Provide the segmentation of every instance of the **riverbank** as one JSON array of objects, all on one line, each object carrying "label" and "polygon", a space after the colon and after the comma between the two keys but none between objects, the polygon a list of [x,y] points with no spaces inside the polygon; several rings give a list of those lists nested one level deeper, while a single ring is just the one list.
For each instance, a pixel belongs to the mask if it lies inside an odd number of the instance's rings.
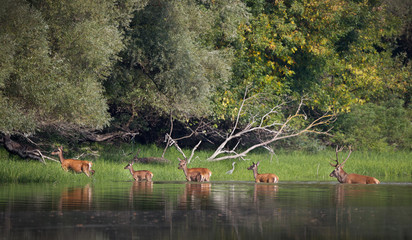
[{"label": "riverbank", "polygon": [[[246,169],[253,163],[260,161],[258,169],[259,173],[275,173],[281,181],[338,181],[328,176],[333,169],[329,164],[335,157],[335,152],[331,149],[314,153],[310,153],[299,151],[288,152],[284,151],[271,155],[264,151],[249,154],[245,159],[226,160],[217,162],[210,162],[205,159],[211,155],[211,151],[197,151],[188,168],[199,167],[205,167],[212,171],[211,181],[254,181],[253,172]],[[85,159],[93,162],[93,169],[97,172],[90,178],[83,174],[78,174],[63,171],[59,163],[47,160],[46,164],[34,161],[25,161],[9,155],[4,149],[0,149],[0,183],[27,183],[32,182],[36,183],[47,182],[51,183],[74,182],[84,183],[92,181],[104,182],[109,181],[131,181],[132,177],[129,171],[123,168],[132,160],[138,146],[126,145],[124,146],[93,146],[101,153],[98,157]],[[382,182],[412,182],[412,152],[403,151],[393,152],[360,152],[354,151],[344,166],[347,173],[356,173],[375,177]],[[171,163],[134,164],[134,170],[149,170],[154,173],[153,181],[185,181],[183,171],[178,169],[178,157],[182,158],[181,154],[172,147],[166,153],[165,157]],[[140,157],[160,157],[164,150],[151,145],[149,146],[141,146]],[[227,171],[232,169],[232,162],[236,162],[233,174],[226,174]],[[65,153],[65,158],[70,158],[76,154],[70,153]],[[343,153],[341,159],[345,159],[348,153]],[[185,155],[190,156],[190,151],[186,150]]]}]

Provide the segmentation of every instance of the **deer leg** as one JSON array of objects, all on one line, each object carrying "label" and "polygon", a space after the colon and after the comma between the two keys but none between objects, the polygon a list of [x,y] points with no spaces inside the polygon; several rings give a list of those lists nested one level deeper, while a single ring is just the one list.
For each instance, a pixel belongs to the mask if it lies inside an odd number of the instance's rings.
[{"label": "deer leg", "polygon": [[87,177],[90,177],[89,172],[89,166],[88,165],[86,166],[83,165],[81,170],[84,172]]}]

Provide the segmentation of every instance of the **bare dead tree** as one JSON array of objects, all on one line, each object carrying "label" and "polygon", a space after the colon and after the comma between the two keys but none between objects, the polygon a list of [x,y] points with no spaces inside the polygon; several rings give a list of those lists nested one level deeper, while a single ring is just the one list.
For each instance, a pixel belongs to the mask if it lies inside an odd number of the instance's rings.
[{"label": "bare dead tree", "polygon": [[169,139],[167,136],[171,136],[173,131],[173,123],[172,110],[170,113],[170,130],[168,135],[166,135],[166,139],[165,138],[166,145],[162,155],[163,158],[166,152],[168,147],[171,146],[171,142],[170,142],[172,138],[170,137]]},{"label": "bare dead tree", "polygon": [[[40,149],[27,144],[20,143],[11,139],[10,135],[5,135],[1,141],[4,145],[5,149],[9,152],[13,154],[15,154],[25,159],[32,159],[37,160],[43,163],[44,164],[46,164],[45,159],[51,160],[56,162],[60,162],[59,161],[53,158],[44,155]],[[26,138],[32,145],[36,145],[35,143],[28,138]]]},{"label": "bare dead tree", "polygon": [[[172,138],[173,128],[173,119],[172,112],[170,112],[170,129],[169,133],[165,135],[165,138],[164,142],[166,142],[166,145],[163,152],[162,156],[163,158],[168,148],[169,147],[174,145],[176,148],[188,162],[189,164],[194,155],[195,150],[199,147],[202,141],[202,140],[199,141],[192,150],[191,155],[188,160],[187,158],[182,150],[179,146],[177,142],[181,140],[190,138],[195,135],[202,134],[203,134],[203,131],[207,131],[204,129],[209,129],[210,127],[209,125],[201,120],[197,125],[195,129],[188,127],[187,128],[190,132],[188,135],[177,138]],[[212,143],[210,140],[206,139],[208,141]]]},{"label": "bare dead tree", "polygon": [[[308,117],[303,111],[304,99],[301,99],[295,112],[282,121],[276,120],[276,115],[282,115],[282,108],[286,105],[286,101],[278,104],[272,108],[260,117],[256,115],[250,117],[251,120],[242,128],[239,128],[241,115],[244,115],[244,111],[245,103],[251,98],[247,98],[247,89],[238,111],[234,126],[230,133],[218,147],[212,155],[207,159],[210,161],[218,161],[227,159],[242,158],[246,156],[251,151],[260,147],[266,147],[273,142],[284,139],[295,137],[307,133],[324,134],[328,134],[328,131],[320,131],[316,129],[316,127],[326,125],[334,121],[336,116],[334,113],[326,113],[319,117],[307,123],[298,129],[292,128],[292,121],[300,119],[301,120],[307,121]],[[261,135],[263,136],[260,142],[254,144],[241,152],[237,152],[237,148],[242,138],[250,134]],[[233,141],[237,139],[237,144],[227,151],[229,142]]]},{"label": "bare dead tree", "polygon": [[165,139],[164,142],[166,142],[166,145],[162,155],[163,157],[166,152],[168,147],[174,145],[173,141],[177,142],[179,141],[193,137],[194,135],[198,135],[201,134],[203,139],[204,139],[208,142],[213,144],[213,142],[205,137],[203,131],[205,131],[211,127],[206,123],[202,122],[200,122],[196,128],[197,129],[192,129],[188,127],[188,128],[190,132],[189,134],[178,138],[172,138],[173,127],[173,123],[171,123],[171,129],[169,133],[165,135]]},{"label": "bare dead tree", "polygon": [[172,138],[169,134],[166,134],[165,138],[170,146],[174,145],[179,152],[181,153],[185,160],[186,159],[187,159],[187,163],[191,163],[190,162],[194,155],[194,153],[198,147],[199,147],[202,142],[201,140],[197,143],[193,149],[192,149],[190,157],[188,159],[182,149],[180,148],[176,140]]}]

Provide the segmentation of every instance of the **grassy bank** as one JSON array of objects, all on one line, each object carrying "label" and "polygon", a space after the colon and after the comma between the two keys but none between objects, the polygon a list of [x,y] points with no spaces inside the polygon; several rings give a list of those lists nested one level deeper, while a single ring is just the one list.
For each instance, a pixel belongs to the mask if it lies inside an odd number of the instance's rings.
[{"label": "grassy bank", "polygon": [[[247,155],[247,160],[230,160],[215,162],[209,162],[205,160],[212,153],[207,151],[198,151],[188,167],[206,167],[212,171],[211,181],[253,181],[253,172],[246,169],[253,162],[260,161],[259,173],[274,173],[279,176],[280,181],[335,181],[337,180],[328,176],[333,169],[328,163],[334,156],[334,150],[329,150],[314,154],[302,152],[288,152],[282,151],[272,156],[263,151]],[[75,183],[115,181],[132,181],[132,176],[124,167],[133,157],[124,153],[134,153],[138,150],[136,145],[113,146],[92,146],[100,152],[100,156],[95,159],[91,158],[87,159],[93,161],[93,168],[97,173],[90,179],[83,174],[75,174],[63,171],[58,163],[50,161],[45,165],[35,161],[25,161],[9,155],[4,149],[0,149],[0,183],[50,182],[54,183],[69,182]],[[345,165],[345,171],[349,173],[357,173],[376,177],[382,182],[407,181],[412,183],[412,152],[388,152],[384,153],[360,152],[353,152],[350,158]],[[154,173],[153,181],[186,181],[183,172],[177,168],[177,158],[182,156],[174,148],[170,148],[165,157],[170,160],[171,164],[134,164],[134,170],[146,169]],[[141,149],[140,156],[144,157],[155,156],[161,156],[163,150],[152,145],[147,146],[139,146]],[[232,168],[232,161],[236,161],[235,169],[231,176],[225,173]],[[65,153],[66,159],[73,156],[69,153]],[[185,154],[190,156],[190,150]]]}]

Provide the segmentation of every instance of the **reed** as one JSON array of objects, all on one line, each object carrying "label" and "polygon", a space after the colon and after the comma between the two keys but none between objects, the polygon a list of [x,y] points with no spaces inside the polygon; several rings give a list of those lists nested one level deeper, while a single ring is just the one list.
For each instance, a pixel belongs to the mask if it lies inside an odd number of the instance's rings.
[{"label": "reed", "polygon": [[[95,145],[101,155],[95,159],[84,159],[93,161],[93,168],[97,173],[89,178],[83,174],[78,174],[63,171],[59,163],[48,161],[46,165],[35,161],[25,161],[9,155],[4,149],[0,149],[0,183],[27,183],[32,182],[36,183],[47,182],[55,183],[66,182],[76,182],[81,183],[115,181],[133,181],[131,174],[123,168],[132,160],[137,148],[141,149],[139,157],[148,157],[153,156],[160,157],[164,150],[153,145],[140,146],[134,145],[110,146]],[[212,162],[206,161],[207,157],[211,155],[211,151],[198,151],[188,166],[189,168],[200,167],[209,168],[212,172],[211,181],[254,181],[252,171],[246,170],[252,163],[260,161],[259,173],[273,173],[279,176],[279,182],[286,181],[337,181],[329,176],[333,168],[328,164],[334,157],[334,150],[330,149],[315,154],[298,151],[287,152],[281,150],[273,156],[264,151],[257,151],[248,155],[245,160],[239,159]],[[349,173],[356,173],[375,177],[382,182],[401,181],[412,182],[412,152],[405,151],[393,152],[360,152],[354,151],[345,165],[345,171]],[[183,171],[178,169],[178,157],[182,157],[180,153],[173,148],[169,148],[165,156],[170,162],[169,164],[143,164],[135,163],[133,166],[135,170],[149,170],[154,173],[153,181],[186,181]],[[232,167],[232,161],[236,162],[233,174],[226,174]],[[190,150],[184,150],[186,155],[190,155]],[[70,154],[64,154],[69,158]]]}]

